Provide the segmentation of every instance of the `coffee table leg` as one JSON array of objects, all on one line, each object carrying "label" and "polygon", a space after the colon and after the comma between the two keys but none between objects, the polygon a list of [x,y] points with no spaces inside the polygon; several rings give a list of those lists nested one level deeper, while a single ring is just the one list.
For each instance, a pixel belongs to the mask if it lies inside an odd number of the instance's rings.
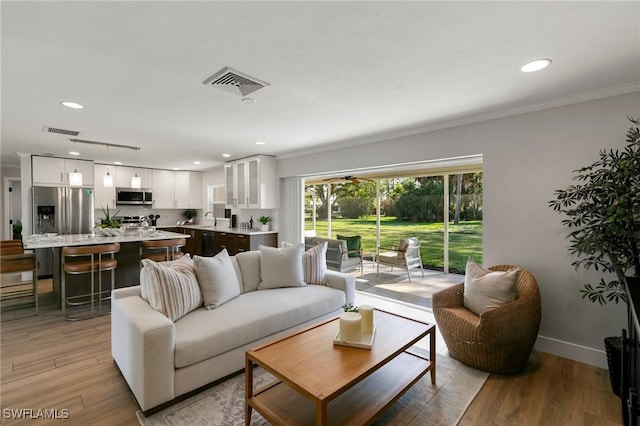
[{"label": "coffee table leg", "polygon": [[317,401],[316,404],[316,425],[319,426],[326,426],[327,424],[327,408],[326,403],[321,401]]},{"label": "coffee table leg", "polygon": [[253,364],[251,360],[246,355],[245,378],[245,426],[249,426],[251,423],[252,408],[248,401],[253,397]]},{"label": "coffee table leg", "polygon": [[430,371],[432,384],[436,384],[436,342],[435,327],[433,327],[430,332],[430,355],[431,369]]}]

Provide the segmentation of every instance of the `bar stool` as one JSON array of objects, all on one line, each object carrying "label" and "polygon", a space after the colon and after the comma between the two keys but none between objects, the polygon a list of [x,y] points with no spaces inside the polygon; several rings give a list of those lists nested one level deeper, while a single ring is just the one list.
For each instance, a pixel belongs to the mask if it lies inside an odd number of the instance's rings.
[{"label": "bar stool", "polygon": [[185,255],[179,250],[186,245],[186,239],[182,238],[176,238],[178,239],[160,240],[150,240],[142,241],[139,251],[140,261],[143,259],[149,259],[158,262],[162,262],[172,260],[176,260]]},{"label": "bar stool", "polygon": [[[98,301],[98,315],[102,315],[102,304],[103,300],[110,300],[110,293],[115,287],[115,277],[114,273],[117,266],[117,261],[114,256],[120,249],[120,243],[114,243],[101,245],[62,247],[62,268],[63,270],[61,284],[62,298],[62,311],[67,320],[71,321],[87,319],[94,316],[94,300],[97,295]],[[90,274],[90,280],[91,288],[90,293],[66,297],[66,275],[88,274]],[[91,308],[89,315],[78,317],[72,317],[66,311],[67,307],[86,305],[89,304]],[[102,272],[111,270],[111,285],[109,290],[102,290]],[[95,291],[95,273],[98,273],[98,292]],[[109,297],[103,297],[103,292],[109,292]]]},{"label": "bar stool", "polygon": [[[32,272],[32,290],[27,291],[20,289],[24,284],[22,281],[15,284],[3,285],[3,292],[0,298],[2,300],[13,299],[17,301],[24,296],[33,296],[35,304],[35,314],[38,315],[38,291],[37,272],[38,264],[35,253],[25,253],[23,247],[22,240],[4,240],[0,242],[0,274],[15,274],[25,272]],[[12,291],[8,290],[9,287],[16,287],[19,289]]]}]

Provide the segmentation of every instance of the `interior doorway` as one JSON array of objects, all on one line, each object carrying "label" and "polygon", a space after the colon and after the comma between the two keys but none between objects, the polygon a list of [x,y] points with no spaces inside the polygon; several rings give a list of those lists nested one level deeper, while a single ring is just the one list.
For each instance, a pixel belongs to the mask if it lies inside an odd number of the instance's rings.
[{"label": "interior doorway", "polygon": [[4,203],[2,235],[2,239],[6,240],[13,239],[21,235],[22,229],[22,224],[21,220],[22,216],[22,198],[21,179],[18,177],[5,177],[3,193]]}]

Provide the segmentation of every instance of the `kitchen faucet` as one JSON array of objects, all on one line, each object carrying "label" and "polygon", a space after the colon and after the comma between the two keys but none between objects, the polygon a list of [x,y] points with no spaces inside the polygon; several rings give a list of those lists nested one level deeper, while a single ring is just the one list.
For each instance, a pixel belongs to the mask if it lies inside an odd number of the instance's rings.
[{"label": "kitchen faucet", "polygon": [[217,217],[216,217],[214,212],[213,211],[209,211],[204,214],[204,217],[207,217],[208,214],[212,214],[214,219],[214,226],[217,226]]}]

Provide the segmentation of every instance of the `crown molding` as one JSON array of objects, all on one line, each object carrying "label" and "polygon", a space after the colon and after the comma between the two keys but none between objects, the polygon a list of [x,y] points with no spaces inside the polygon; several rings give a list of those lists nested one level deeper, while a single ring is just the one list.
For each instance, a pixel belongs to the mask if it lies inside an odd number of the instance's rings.
[{"label": "crown molding", "polygon": [[422,126],[393,130],[355,138],[351,138],[280,154],[275,157],[283,159],[324,152],[339,150],[344,148],[406,137],[456,127],[528,113],[570,105],[604,98],[638,92],[640,92],[640,81],[631,83],[560,97],[548,99],[543,102],[529,104],[487,113],[472,115],[463,118],[433,123]]}]

